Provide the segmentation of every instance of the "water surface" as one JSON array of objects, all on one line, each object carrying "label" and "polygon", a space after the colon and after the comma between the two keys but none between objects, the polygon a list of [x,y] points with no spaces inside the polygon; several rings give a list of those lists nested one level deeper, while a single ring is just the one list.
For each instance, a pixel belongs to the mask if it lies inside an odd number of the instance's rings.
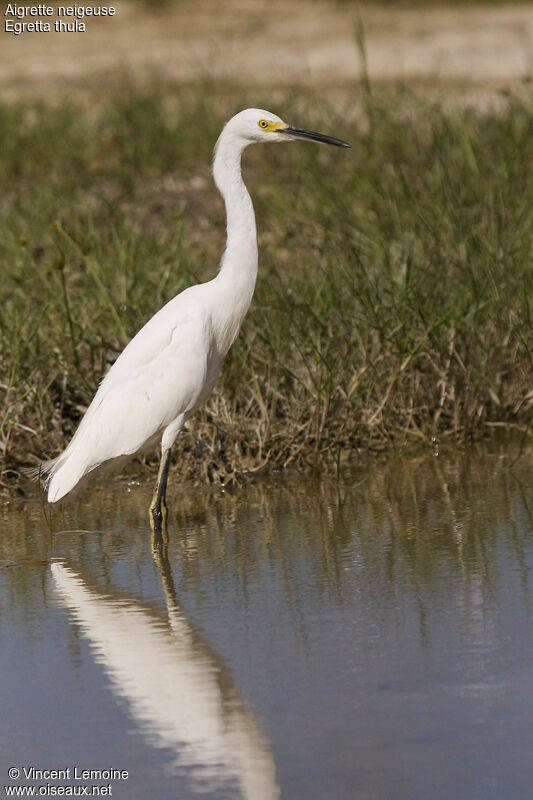
[{"label": "water surface", "polygon": [[[532,777],[533,661],[531,570],[533,563],[533,461],[514,444],[491,443],[457,454],[384,461],[360,468],[344,481],[313,481],[279,478],[232,493],[170,486],[169,546],[152,555],[145,508],[151,486],[118,482],[96,488],[53,512],[48,525],[39,498],[16,500],[3,508],[0,544],[0,797],[6,786],[111,785],[113,798],[145,798],[306,798],[422,800],[530,798]],[[70,770],[69,779],[9,780],[9,767]],[[74,769],[127,770],[127,779],[73,780]]]}]

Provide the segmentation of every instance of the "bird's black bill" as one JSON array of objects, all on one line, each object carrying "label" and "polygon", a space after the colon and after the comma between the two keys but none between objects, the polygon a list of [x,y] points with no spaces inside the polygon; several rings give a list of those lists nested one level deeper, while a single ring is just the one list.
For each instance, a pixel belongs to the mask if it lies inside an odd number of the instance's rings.
[{"label": "bird's black bill", "polygon": [[340,147],[351,147],[351,145],[339,139],[318,133],[309,131],[289,125],[287,127],[278,129],[278,133],[286,135],[298,139],[314,141]]}]

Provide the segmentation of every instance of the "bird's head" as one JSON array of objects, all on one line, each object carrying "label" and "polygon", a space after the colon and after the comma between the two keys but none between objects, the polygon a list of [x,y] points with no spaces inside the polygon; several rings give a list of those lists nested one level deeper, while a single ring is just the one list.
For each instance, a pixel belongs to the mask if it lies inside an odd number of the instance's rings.
[{"label": "bird's head", "polygon": [[318,142],[341,147],[351,147],[348,143],[336,138],[302,129],[288,124],[275,114],[261,109],[249,108],[240,112],[230,119],[225,126],[222,135],[229,138],[233,138],[243,148],[252,143],[269,141],[278,142],[287,142],[300,139]]}]

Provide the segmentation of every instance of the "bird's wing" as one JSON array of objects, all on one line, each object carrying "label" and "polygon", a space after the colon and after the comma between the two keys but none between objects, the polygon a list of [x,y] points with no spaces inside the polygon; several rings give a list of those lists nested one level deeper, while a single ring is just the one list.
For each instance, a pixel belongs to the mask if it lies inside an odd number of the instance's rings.
[{"label": "bird's wing", "polygon": [[127,372],[133,367],[140,368],[145,364],[151,363],[171,342],[177,335],[183,343],[195,341],[191,338],[195,324],[203,325],[205,321],[199,294],[190,290],[200,287],[189,287],[158,310],[128,343],[102,381],[102,385],[109,381],[111,375],[122,371]]},{"label": "bird's wing", "polygon": [[144,327],[128,345],[106,375],[67,450],[69,457],[76,449],[87,461],[86,472],[108,459],[135,453],[181,414],[186,416],[198,404],[207,383],[210,353],[212,349],[212,337],[208,318],[201,314],[187,313],[176,321],[164,307]]}]

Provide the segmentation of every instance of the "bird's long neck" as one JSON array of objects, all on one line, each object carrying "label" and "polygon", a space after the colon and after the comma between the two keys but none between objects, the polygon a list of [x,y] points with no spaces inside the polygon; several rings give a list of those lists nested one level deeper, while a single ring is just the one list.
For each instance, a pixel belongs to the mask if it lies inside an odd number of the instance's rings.
[{"label": "bird's long neck", "polygon": [[256,282],[258,262],[257,239],[255,217],[251,199],[242,178],[241,167],[241,158],[243,147],[232,137],[225,136],[223,132],[216,146],[213,170],[215,182],[225,202],[227,221],[227,244],[216,280],[220,290],[220,312],[223,317],[223,324],[229,327],[227,335],[231,340],[227,346],[229,347],[237,334],[239,327],[251,301]]}]

